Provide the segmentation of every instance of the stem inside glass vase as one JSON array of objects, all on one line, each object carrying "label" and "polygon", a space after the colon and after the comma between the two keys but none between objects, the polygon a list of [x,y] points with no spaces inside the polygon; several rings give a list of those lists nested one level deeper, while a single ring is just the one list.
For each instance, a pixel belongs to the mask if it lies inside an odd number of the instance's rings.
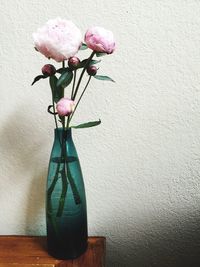
[{"label": "stem inside glass vase", "polygon": [[[51,205],[51,200],[52,194],[59,179],[61,179],[62,183],[62,188],[59,201],[56,217],[61,217],[63,213],[64,205],[68,205],[65,202],[67,193],[69,185],[70,185],[76,205],[80,204],[81,203],[81,199],[73,176],[70,170],[69,165],[69,164],[73,163],[76,159],[67,155],[67,145],[68,140],[67,139],[69,131],[72,131],[69,129],[65,130],[64,126],[63,128],[58,129],[58,131],[62,131],[62,136],[60,143],[60,149],[61,153],[59,158],[55,158],[54,160],[57,165],[55,174],[53,178],[53,180],[47,192],[48,199],[47,204],[49,207],[49,216],[53,217]],[[59,141],[60,139],[60,134],[59,136]]]}]

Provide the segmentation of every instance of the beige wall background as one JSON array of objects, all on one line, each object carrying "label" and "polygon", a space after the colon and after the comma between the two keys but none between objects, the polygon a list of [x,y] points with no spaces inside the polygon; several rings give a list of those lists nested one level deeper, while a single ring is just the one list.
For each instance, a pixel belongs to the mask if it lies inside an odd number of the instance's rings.
[{"label": "beige wall background", "polygon": [[25,1],[0,1],[0,166],[1,173],[0,186],[0,234],[45,235],[44,198],[48,160],[53,140],[54,119],[45,111],[51,100],[49,87],[47,81],[42,81],[31,87],[32,78],[39,74],[42,66],[49,62],[33,49],[32,33],[49,19],[59,16],[73,21],[81,28],[83,35],[88,27],[94,25],[102,26],[113,31],[117,42],[117,50],[113,55],[102,58],[99,73],[111,76],[117,83],[93,81],[78,111],[75,119],[77,123],[101,118],[103,124],[96,128],[74,131],[74,138],[81,162],[85,180],[88,205],[89,234],[107,236],[107,267],[155,267],[200,266],[200,82],[200,0],[162,0],[78,1]]}]

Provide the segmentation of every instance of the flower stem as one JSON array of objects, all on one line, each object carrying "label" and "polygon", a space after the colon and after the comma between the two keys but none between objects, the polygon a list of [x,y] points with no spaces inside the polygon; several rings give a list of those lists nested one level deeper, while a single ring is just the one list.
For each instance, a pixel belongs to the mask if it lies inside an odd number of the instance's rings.
[{"label": "flower stem", "polygon": [[84,89],[79,98],[73,112],[69,120],[69,122],[70,122],[79,104],[81,99],[82,99],[83,96],[88,86],[92,76],[89,76],[89,78],[84,88]]},{"label": "flower stem", "polygon": [[61,217],[63,212],[65,201],[66,196],[67,192],[68,182],[67,183],[66,171],[65,166],[65,162],[64,160],[63,169],[61,172],[62,182],[62,191],[59,202],[59,206],[57,211],[57,215],[55,216],[60,217]]},{"label": "flower stem", "polygon": [[[54,95],[53,90],[51,90],[52,94],[52,102],[53,112],[55,124],[55,125],[58,130],[58,125],[57,120],[55,106]],[[50,88],[51,86],[51,76],[49,80]]]},{"label": "flower stem", "polygon": [[47,194],[48,194],[48,198],[50,201],[51,197],[51,196],[53,192],[53,191],[58,180],[59,171],[60,167],[60,163],[59,161],[56,169],[56,172],[53,180],[52,183],[48,189]]},{"label": "flower stem", "polygon": [[73,83],[71,95],[71,100],[73,97],[75,87],[76,77],[77,70],[75,68],[74,73]]},{"label": "flower stem", "polygon": [[54,115],[54,122],[55,120],[56,129],[58,129],[58,125],[56,115],[55,105],[53,97],[53,94],[52,96],[52,103]]},{"label": "flower stem", "polygon": [[81,204],[81,198],[76,185],[74,181],[74,177],[73,179],[69,166],[69,164],[67,161],[66,164],[67,170],[68,180],[72,190],[75,203],[77,205]]},{"label": "flower stem", "polygon": [[75,100],[78,90],[84,74],[86,70],[86,69],[88,66],[90,62],[95,54],[95,52],[93,51],[87,61],[82,71],[77,84],[74,94],[72,98],[72,100]]}]

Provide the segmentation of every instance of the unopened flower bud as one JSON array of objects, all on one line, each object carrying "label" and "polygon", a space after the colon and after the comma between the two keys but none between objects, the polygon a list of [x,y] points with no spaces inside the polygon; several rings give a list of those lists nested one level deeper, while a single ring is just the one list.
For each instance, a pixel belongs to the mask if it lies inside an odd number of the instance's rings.
[{"label": "unopened flower bud", "polygon": [[74,56],[74,57],[69,58],[68,62],[68,66],[72,69],[76,69],[78,66],[80,62],[80,59],[79,58]]},{"label": "unopened flower bud", "polygon": [[97,67],[93,65],[91,67],[90,65],[87,69],[87,73],[91,76],[92,76],[96,75],[97,71]]},{"label": "unopened flower bud", "polygon": [[58,113],[58,115],[63,116],[68,116],[73,112],[75,104],[74,101],[66,97],[65,98],[61,98],[58,102],[56,106],[56,109]]},{"label": "unopened flower bud", "polygon": [[42,71],[43,75],[48,76],[46,77],[54,75],[56,73],[56,69],[53,65],[49,64],[47,64],[42,67]]}]

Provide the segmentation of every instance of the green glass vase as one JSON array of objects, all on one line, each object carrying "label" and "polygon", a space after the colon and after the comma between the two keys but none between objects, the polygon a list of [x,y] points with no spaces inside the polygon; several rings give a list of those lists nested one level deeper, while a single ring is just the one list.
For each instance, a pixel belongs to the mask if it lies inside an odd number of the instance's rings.
[{"label": "green glass vase", "polygon": [[60,128],[55,130],[54,137],[54,141],[51,153],[49,164],[47,181],[46,202],[46,212],[47,234],[47,245],[49,254],[58,259],[71,259],[76,258],[86,251],[87,247],[88,232],[87,227],[87,214],[85,190],[80,164],[76,149],[72,139],[71,129],[65,130]]}]

